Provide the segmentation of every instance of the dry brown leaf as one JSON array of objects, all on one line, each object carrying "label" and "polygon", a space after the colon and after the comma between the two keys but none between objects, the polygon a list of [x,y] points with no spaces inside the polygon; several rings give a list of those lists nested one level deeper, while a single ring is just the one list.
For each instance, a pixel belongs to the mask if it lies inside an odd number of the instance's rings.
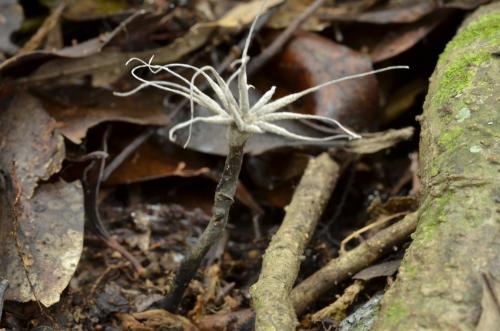
[{"label": "dry brown leaf", "polygon": [[391,58],[409,49],[422,39],[436,27],[440,23],[447,18],[447,15],[439,14],[441,15],[432,15],[420,20],[389,32],[376,44],[374,48],[370,50],[370,56],[375,63],[383,61]]},{"label": "dry brown leaf", "polygon": [[31,198],[39,180],[46,180],[60,170],[65,154],[64,140],[57,132],[57,123],[45,111],[37,99],[26,93],[22,93],[14,97],[8,109],[0,112],[0,167],[5,171],[10,171],[13,165],[21,187],[22,197]]},{"label": "dry brown leaf", "polygon": [[[331,80],[358,73],[372,70],[372,63],[365,55],[313,33],[300,33],[295,36],[284,49],[270,64],[270,76],[278,82],[278,86],[296,92],[318,85]],[[377,78],[373,75],[360,79],[350,80],[325,87],[303,98],[298,105],[293,105],[294,111],[324,116],[336,119],[344,125],[353,129],[365,131],[375,126],[378,118],[378,87]]]},{"label": "dry brown leaf", "polygon": [[[58,57],[41,65],[28,77],[19,79],[18,82],[30,84],[38,84],[44,82],[54,82],[54,80],[61,82],[65,79],[91,75],[93,86],[98,87],[106,87],[130,70],[124,65],[128,59],[135,57],[147,60],[154,55],[156,63],[169,63],[177,60],[204,45],[217,29],[221,34],[225,30],[238,31],[253,20],[258,11],[261,2],[257,0],[250,3],[241,4],[215,22],[199,24],[192,27],[189,31],[166,46],[154,49],[136,52],[123,52],[112,50],[100,50],[106,45],[101,42],[99,47],[90,47],[89,56],[74,58],[68,58],[66,53],[82,46],[69,47],[55,54],[32,53],[20,58],[14,58],[0,65],[0,74],[17,76],[16,69],[32,60],[37,60],[38,66],[41,58],[45,62],[51,58]],[[279,0],[272,0],[266,7],[282,2]],[[100,41],[97,37],[96,43]],[[77,52],[80,57],[81,52]]]},{"label": "dry brown leaf", "polygon": [[117,15],[123,15],[137,8],[131,4],[135,3],[131,1],[113,0],[100,1],[90,0],[80,0],[76,1],[68,1],[68,7],[65,11],[64,16],[66,19],[78,21],[103,19],[110,16]]},{"label": "dry brown leaf", "polygon": [[7,199],[3,198],[0,208],[5,210],[12,209],[9,213],[3,213],[0,222],[0,227],[6,230],[0,248],[0,277],[9,280],[9,287],[6,293],[6,299],[24,302],[32,300],[39,300],[44,306],[49,306],[59,301],[60,294],[67,286],[77,266],[83,247],[83,229],[84,225],[83,196],[81,185],[77,182],[71,183],[61,181],[53,183],[44,183],[39,186],[30,200],[21,200],[19,204],[15,203],[15,194],[11,194]]},{"label": "dry brown leaf", "polygon": [[38,100],[28,94],[18,94],[12,101],[9,108],[0,113],[0,172],[2,170],[0,212],[1,243],[0,250],[0,278],[8,279],[10,284],[7,294],[7,299],[20,301],[39,300],[43,304],[48,306],[58,301],[60,294],[67,285],[76,268],[83,247],[83,227],[84,223],[82,187],[79,183],[52,182],[40,184],[41,180],[47,180],[60,170],[65,154],[63,138],[57,131],[57,124],[44,110]]},{"label": "dry brown leaf", "polygon": [[[133,37],[127,28],[129,24],[134,28],[134,24],[142,23],[146,20],[151,17],[150,13],[143,11],[138,11],[123,21],[120,25],[110,32],[104,33],[99,36],[62,49],[50,50],[42,50],[19,54],[8,59],[0,64],[0,77],[13,78],[22,77],[35,70],[48,61],[52,60],[57,61],[60,57],[70,61],[74,60],[78,62],[75,58],[84,58],[98,53],[109,44],[114,44],[115,38],[119,40],[124,40],[124,35],[128,38]],[[65,72],[66,75],[73,70],[71,67],[65,68],[60,68],[56,67],[58,73]],[[20,82],[32,82],[37,80],[36,78],[24,77]],[[49,78],[57,78],[56,74]],[[42,77],[37,78],[42,79]]]},{"label": "dry brown leaf", "polygon": [[187,177],[196,176],[209,173],[211,162],[207,162],[204,157],[196,153],[182,149],[171,143],[167,142],[162,146],[150,142],[146,142],[140,147],[120,166],[112,174],[106,182],[109,185],[127,184],[171,176]]},{"label": "dry brown leaf", "polygon": [[200,24],[200,26],[216,26],[221,28],[232,29],[240,29],[244,26],[250,24],[254,19],[261,11],[265,12],[270,8],[280,4],[284,2],[284,0],[268,0],[264,2],[264,7],[262,0],[255,0],[248,2],[239,4],[235,7],[227,12],[223,17],[214,22]]},{"label": "dry brown leaf", "polygon": [[117,121],[145,125],[156,125],[161,126],[169,123],[169,119],[163,108],[163,95],[147,90],[128,98],[122,98],[113,95],[111,91],[103,89],[74,86],[68,86],[44,91],[42,101],[48,113],[59,122],[60,132],[67,138],[75,144],[79,144],[86,135],[88,129],[100,123],[110,121]]},{"label": "dry brown leaf", "polygon": [[[368,6],[364,8],[361,4],[364,1],[360,0],[357,7],[363,9],[360,11],[356,10],[339,10],[350,5],[348,1],[346,6],[337,6],[329,8],[324,8],[320,15],[321,19],[328,21],[336,21],[351,22],[379,24],[400,23],[410,23],[415,22],[427,15],[442,9],[455,8],[470,10],[482,4],[489,2],[491,0],[453,0],[444,2],[432,0],[402,0],[379,1],[379,4],[374,6]],[[357,6],[352,6],[353,9]]]},{"label": "dry brown leaf", "polygon": [[365,281],[375,278],[379,277],[390,276],[396,273],[400,266],[401,260],[393,260],[390,261],[379,263],[364,269],[354,275],[352,279],[357,279]]},{"label": "dry brown leaf", "polygon": [[[276,13],[272,15],[267,25],[269,27],[275,29],[281,29],[285,28],[309,7],[314,0],[288,0],[278,9]],[[330,24],[321,21],[318,16],[313,14],[301,25],[301,29],[312,31],[320,31]]]}]

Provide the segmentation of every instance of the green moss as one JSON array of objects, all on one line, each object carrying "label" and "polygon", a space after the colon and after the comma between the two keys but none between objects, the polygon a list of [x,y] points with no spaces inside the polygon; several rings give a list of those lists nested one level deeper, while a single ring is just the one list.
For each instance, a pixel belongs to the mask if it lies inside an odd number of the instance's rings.
[{"label": "green moss", "polygon": [[447,213],[447,207],[452,196],[452,192],[447,192],[446,194],[433,200],[433,206],[422,207],[430,213],[430,215],[423,214],[422,218],[424,221],[419,227],[415,236],[415,241],[417,241],[425,243],[429,243],[437,237],[439,225],[445,220]]},{"label": "green moss", "polygon": [[410,312],[405,303],[401,301],[398,301],[394,302],[387,308],[386,313],[386,321],[387,321],[389,325],[393,325],[394,326],[403,321],[410,315]]},{"label": "green moss", "polygon": [[[470,86],[477,67],[479,65],[491,57],[488,48],[500,45],[500,13],[493,13],[484,16],[472,22],[458,33],[448,45],[440,57],[438,66],[443,70],[442,77],[438,78],[439,84],[433,97],[432,104],[435,108],[441,106]],[[481,41],[487,42],[487,45],[483,45]]]},{"label": "green moss", "polygon": [[405,262],[401,267],[401,274],[408,279],[411,279],[416,278],[417,274],[418,276],[418,271],[416,266],[411,264],[407,262]]},{"label": "green moss", "polygon": [[444,71],[443,73],[432,100],[432,105],[435,107],[439,107],[446,103],[455,96],[463,92],[467,88],[471,86],[473,76],[478,65],[492,57],[488,52],[481,52],[474,54],[463,54],[452,60],[453,61],[442,66]]},{"label": "green moss", "polygon": [[483,16],[473,21],[463,29],[459,31],[457,35],[448,43],[442,56],[446,58],[453,52],[458,49],[461,50],[468,47],[474,43],[481,40],[492,41],[497,44],[500,44],[500,40],[498,38],[500,35],[500,13],[495,12],[491,14]]},{"label": "green moss", "polygon": [[443,148],[448,151],[454,149],[460,142],[458,138],[461,136],[464,130],[462,126],[458,124],[458,125],[451,128],[447,131],[442,133],[438,141],[439,146]]}]

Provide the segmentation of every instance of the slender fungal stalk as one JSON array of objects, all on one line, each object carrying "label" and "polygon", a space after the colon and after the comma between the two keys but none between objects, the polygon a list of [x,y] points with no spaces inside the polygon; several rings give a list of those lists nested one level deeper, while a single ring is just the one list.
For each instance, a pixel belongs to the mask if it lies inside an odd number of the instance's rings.
[{"label": "slender fungal stalk", "polygon": [[165,298],[158,302],[161,307],[170,311],[176,310],[189,283],[194,276],[202,260],[210,248],[212,244],[217,242],[223,233],[227,223],[230,209],[233,203],[243,159],[244,147],[249,134],[239,131],[235,125],[231,125],[229,129],[229,149],[222,174],[216,189],[211,218],[208,225],[195,245],[190,250],[175,276],[168,294]]}]

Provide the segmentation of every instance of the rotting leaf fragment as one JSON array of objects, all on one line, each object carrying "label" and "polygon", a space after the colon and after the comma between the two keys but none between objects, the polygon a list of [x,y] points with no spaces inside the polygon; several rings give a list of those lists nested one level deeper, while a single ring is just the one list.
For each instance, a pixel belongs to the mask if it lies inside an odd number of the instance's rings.
[{"label": "rotting leaf fragment", "polygon": [[6,293],[6,300],[26,301],[37,300],[47,306],[57,302],[61,293],[67,285],[75,270],[82,251],[84,218],[83,207],[83,193],[80,183],[67,183],[61,180],[40,183],[49,179],[60,170],[65,154],[63,138],[58,132],[56,123],[43,109],[37,99],[27,94],[18,94],[12,101],[9,108],[0,112],[0,170],[2,174],[0,184],[0,238],[2,245],[0,245],[0,279],[8,279],[9,287]]},{"label": "rotting leaf fragment", "polygon": [[18,222],[18,231],[10,231],[0,247],[0,278],[8,279],[10,285],[6,293],[6,299],[24,302],[37,299],[45,306],[49,306],[59,301],[60,294],[68,284],[77,266],[83,247],[83,226],[84,222],[83,203],[83,196],[81,186],[78,182],[70,183],[61,181],[54,183],[44,183],[36,189],[32,199],[28,200],[23,200],[17,205],[3,199],[1,208],[6,210],[11,208],[10,218],[2,217],[0,227],[5,228],[16,229],[10,222]]}]

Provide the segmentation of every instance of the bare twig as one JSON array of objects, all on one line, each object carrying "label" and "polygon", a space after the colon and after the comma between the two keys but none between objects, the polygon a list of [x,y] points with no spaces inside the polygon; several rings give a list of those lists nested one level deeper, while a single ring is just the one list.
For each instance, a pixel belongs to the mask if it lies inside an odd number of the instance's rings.
[{"label": "bare twig", "polygon": [[42,43],[45,39],[49,33],[57,24],[65,7],[65,1],[61,1],[57,7],[53,11],[45,20],[38,30],[25,44],[19,51],[19,54],[24,54],[36,50]]},{"label": "bare twig", "polygon": [[125,160],[145,142],[149,139],[154,132],[154,128],[149,128],[143,132],[135,138],[104,168],[101,180],[105,182],[109,177]]},{"label": "bare twig", "polygon": [[326,307],[315,313],[311,317],[312,322],[319,322],[324,319],[330,318],[338,322],[342,321],[345,318],[347,309],[350,307],[360,292],[364,289],[365,285],[365,281],[361,280],[355,280],[353,284],[352,284],[344,290],[344,293],[331,304]]},{"label": "bare twig", "polygon": [[251,75],[254,73],[269,61],[274,55],[280,51],[293,35],[297,29],[301,26],[304,21],[306,20],[323,4],[324,0],[316,0],[302,13],[294,19],[291,23],[275,40],[250,63],[248,67],[248,74]]},{"label": "bare twig", "polygon": [[410,234],[415,230],[417,222],[417,213],[415,212],[407,215],[403,220],[382,230],[369,239],[362,243],[354,249],[332,260],[324,267],[309,277],[292,290],[291,297],[296,313],[300,314],[309,307],[308,306],[317,300],[322,294],[350,276],[368,266],[398,245],[407,240]]},{"label": "bare twig", "polygon": [[346,247],[349,242],[355,238],[360,237],[363,233],[393,220],[401,216],[408,214],[408,212],[401,212],[394,214],[390,215],[386,215],[379,218],[374,222],[367,225],[355,231],[341,241],[340,248],[340,255],[345,254],[346,252]]},{"label": "bare twig", "polygon": [[338,176],[339,166],[325,153],[310,161],[289,205],[286,209],[286,214],[282,224],[278,231],[273,237],[263,259],[262,270],[258,282],[252,286],[250,291],[252,296],[256,313],[256,321],[255,326],[256,330],[294,330],[298,323],[292,303],[289,296],[299,271],[301,259],[306,245],[311,237],[318,221],[328,201],[335,186]]}]

